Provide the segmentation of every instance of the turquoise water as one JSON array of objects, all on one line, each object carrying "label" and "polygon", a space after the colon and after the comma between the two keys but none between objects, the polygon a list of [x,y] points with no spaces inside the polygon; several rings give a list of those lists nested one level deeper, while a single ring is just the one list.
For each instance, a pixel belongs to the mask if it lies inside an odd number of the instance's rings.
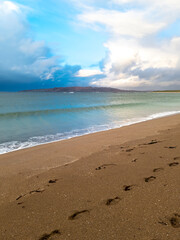
[{"label": "turquoise water", "polygon": [[65,139],[90,133],[119,127],[137,122],[177,113],[180,113],[180,93],[105,93],[39,93],[0,93],[0,152],[1,154],[12,151],[45,143]]}]

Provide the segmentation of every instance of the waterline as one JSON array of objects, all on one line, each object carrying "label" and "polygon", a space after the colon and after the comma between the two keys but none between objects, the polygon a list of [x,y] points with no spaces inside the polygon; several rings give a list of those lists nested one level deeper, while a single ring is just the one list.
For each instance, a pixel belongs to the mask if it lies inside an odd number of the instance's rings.
[{"label": "waterline", "polygon": [[166,112],[163,112],[152,114],[144,118],[137,118],[129,120],[118,122],[120,123],[114,122],[113,122],[108,125],[101,125],[93,126],[89,128],[85,129],[77,129],[70,132],[59,133],[46,135],[44,136],[37,136],[31,137],[26,141],[15,141],[5,142],[1,144],[0,145],[0,154],[6,154],[6,153],[20,150],[33,147],[40,145],[56,142],[73,138],[94,133],[105,131],[131,125],[150,120],[168,116],[173,115],[179,114],[180,112],[180,111],[170,111]]}]

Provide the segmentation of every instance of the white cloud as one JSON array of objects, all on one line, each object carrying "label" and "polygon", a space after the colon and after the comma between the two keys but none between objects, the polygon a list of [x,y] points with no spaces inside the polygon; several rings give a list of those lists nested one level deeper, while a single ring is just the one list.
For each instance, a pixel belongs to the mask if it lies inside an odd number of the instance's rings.
[{"label": "white cloud", "polygon": [[[111,0],[111,2],[121,5],[124,4],[128,4],[145,5],[143,6],[151,5],[152,7],[157,6],[161,6],[161,8],[164,7],[169,7],[175,9],[179,8],[180,10],[179,1],[180,0],[158,0],[160,1],[154,0]],[[159,10],[161,10],[160,8]]]},{"label": "white cloud", "polygon": [[119,76],[117,76],[112,73],[113,74],[109,74],[108,77],[101,79],[97,81],[92,81],[91,84],[95,86],[106,86],[116,88],[120,88],[118,87],[129,89],[138,87],[141,84],[146,85],[150,85],[150,84],[147,80],[141,79],[140,80],[138,76],[131,76],[124,74],[119,74]]},{"label": "white cloud", "polygon": [[[152,88],[158,86],[167,86],[175,84],[175,83],[180,85],[180,81],[177,81],[179,75],[180,79],[180,73],[177,77],[178,70],[180,70],[180,56],[176,53],[180,51],[180,38],[174,38],[167,42],[162,43],[162,45],[152,46],[145,46],[141,45],[137,39],[132,39],[128,40],[123,38],[119,38],[118,40],[111,40],[105,44],[106,47],[109,51],[108,57],[105,59],[102,71],[107,76],[103,79],[101,79],[92,83],[93,85],[102,86],[107,86],[123,88],[137,88],[137,87],[145,89]],[[175,75],[176,79],[173,79],[173,75]],[[163,73],[167,74],[165,77]]]},{"label": "white cloud", "polygon": [[106,30],[117,36],[119,35],[130,36],[140,38],[150,34],[152,34],[163,28],[166,24],[164,22],[160,22],[152,23],[150,21],[146,20],[146,12],[139,11],[135,11],[131,10],[126,12],[121,12],[113,10],[108,10],[102,9],[96,11],[86,12],[83,14],[79,15],[79,20],[91,25],[89,26],[91,26],[96,28],[96,24],[101,24],[104,26],[106,26]]},{"label": "white cloud", "polygon": [[92,1],[89,8],[82,8],[82,12],[77,16],[80,23],[97,31],[106,31],[109,35],[109,39],[104,45],[107,50],[107,55],[101,65],[101,70],[106,77],[91,82],[92,85],[101,86],[106,86],[124,88],[138,88],[145,89],[163,87],[180,85],[180,58],[179,54],[180,48],[180,37],[176,35],[168,38],[161,36],[161,31],[171,27],[172,23],[179,19],[180,9],[179,0],[161,0],[157,1],[153,0],[111,0],[111,8],[97,7]]},{"label": "white cloud", "polygon": [[[12,1],[4,1],[0,0],[0,75],[7,76],[13,76],[26,74],[33,77],[46,80],[53,79],[55,74],[58,80],[60,79],[59,74],[63,76],[67,74],[66,78],[76,77],[81,78],[93,79],[91,84],[98,86],[108,86],[122,88],[134,88],[145,89],[163,87],[171,87],[180,85],[180,34],[177,33],[173,35],[171,32],[171,24],[180,19],[180,7],[179,0],[112,0],[108,1],[102,0],[71,0],[78,8],[78,12],[77,19],[81,26],[92,28],[97,31],[106,32],[109,38],[104,45],[107,51],[106,57],[101,61],[101,70],[92,68],[80,70],[79,66],[72,67],[67,65],[65,69],[58,65],[58,57],[53,57],[50,50],[43,41],[36,41],[30,37],[28,22],[26,21],[28,8]],[[162,37],[161,32],[168,29],[169,38]]]},{"label": "white cloud", "polygon": [[98,69],[81,69],[81,71],[80,69],[76,75],[78,77],[88,77],[98,75],[100,75],[104,73]]},{"label": "white cloud", "polygon": [[[27,75],[32,76],[32,81],[37,78],[46,80],[48,76],[52,76],[53,69],[57,64],[57,57],[49,57],[50,49],[46,47],[43,41],[36,41],[30,38],[28,30],[28,24],[26,21],[26,14],[27,8],[21,5],[14,3],[10,1],[1,1],[0,4],[0,67],[0,73],[3,73],[4,78],[9,78],[9,76],[14,76],[14,79],[17,81],[16,75]],[[23,79],[18,79],[18,81],[25,81],[24,77]]]},{"label": "white cloud", "polygon": [[9,1],[4,1],[4,4],[0,6],[0,9],[2,9],[8,12],[9,11],[14,11],[18,13],[19,11],[19,7],[13,3]]}]

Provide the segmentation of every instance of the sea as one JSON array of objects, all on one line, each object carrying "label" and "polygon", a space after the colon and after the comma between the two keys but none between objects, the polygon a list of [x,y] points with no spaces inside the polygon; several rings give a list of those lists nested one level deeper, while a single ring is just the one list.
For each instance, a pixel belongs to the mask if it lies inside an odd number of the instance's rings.
[{"label": "sea", "polygon": [[117,128],[152,119],[175,114],[180,113],[180,93],[164,93],[142,92],[103,93],[102,92],[92,93],[74,93],[32,92],[18,92],[14,93],[0,92],[0,154],[4,154],[10,152],[43,144],[62,140],[97,132]]}]

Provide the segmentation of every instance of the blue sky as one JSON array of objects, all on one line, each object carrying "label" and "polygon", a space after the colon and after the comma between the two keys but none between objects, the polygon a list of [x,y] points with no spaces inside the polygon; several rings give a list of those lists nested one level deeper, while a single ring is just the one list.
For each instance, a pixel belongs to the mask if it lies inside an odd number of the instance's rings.
[{"label": "blue sky", "polygon": [[[49,1],[51,0],[44,1],[29,1],[29,5],[34,10],[28,17],[31,29],[35,35],[35,40],[44,40],[46,43],[52,50],[55,55],[60,55],[68,64],[73,65],[79,64],[83,67],[87,67],[93,63],[98,63],[102,58],[105,53],[105,49],[102,44],[106,41],[106,35],[102,33],[95,32],[95,31],[78,26],[78,23],[76,23],[76,15],[78,14],[78,10],[68,1]],[[27,4],[27,1],[19,1],[19,3]]]},{"label": "blue sky", "polygon": [[95,0],[22,0],[8,1],[0,0],[0,91],[16,91],[26,89],[65,86],[100,86],[113,87],[123,89],[151,90],[156,89],[175,89],[180,88],[180,58],[179,54],[180,46],[180,9],[179,0],[159,0],[158,2],[154,0]]}]

